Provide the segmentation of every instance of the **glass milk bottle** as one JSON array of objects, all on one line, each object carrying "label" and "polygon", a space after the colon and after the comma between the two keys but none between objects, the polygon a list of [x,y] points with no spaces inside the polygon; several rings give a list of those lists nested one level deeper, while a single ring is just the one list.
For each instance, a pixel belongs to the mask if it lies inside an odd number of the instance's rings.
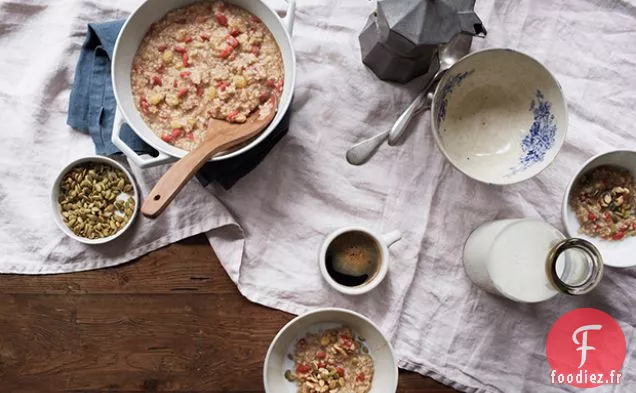
[{"label": "glass milk bottle", "polygon": [[601,280],[603,273],[603,261],[598,249],[586,240],[573,238],[567,239],[561,232],[547,223],[536,219],[506,219],[484,223],[471,233],[464,246],[463,261],[467,275],[480,288],[488,292],[508,298],[514,301],[529,303],[544,301],[560,293],[579,295],[590,292]]}]

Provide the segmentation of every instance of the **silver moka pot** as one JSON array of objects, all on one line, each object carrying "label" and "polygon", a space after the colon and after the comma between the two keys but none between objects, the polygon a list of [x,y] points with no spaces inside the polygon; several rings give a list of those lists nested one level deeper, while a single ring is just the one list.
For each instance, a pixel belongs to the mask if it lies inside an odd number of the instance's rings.
[{"label": "silver moka pot", "polygon": [[373,71],[380,79],[405,83],[420,75],[427,73],[434,54],[439,45],[447,44],[456,34],[465,34],[484,37],[487,31],[474,11],[475,0],[378,0],[376,11],[372,13],[359,37],[363,63]]}]

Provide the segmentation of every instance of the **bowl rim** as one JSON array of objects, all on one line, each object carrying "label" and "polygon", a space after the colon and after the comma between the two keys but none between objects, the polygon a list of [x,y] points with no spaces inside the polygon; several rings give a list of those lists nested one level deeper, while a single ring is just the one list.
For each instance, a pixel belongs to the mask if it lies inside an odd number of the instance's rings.
[{"label": "bowl rim", "polygon": [[392,358],[395,378],[394,379],[392,392],[385,392],[388,393],[392,393],[397,391],[399,373],[398,364],[393,347],[390,341],[374,322],[365,316],[355,311],[343,308],[333,307],[327,307],[323,308],[319,308],[297,316],[283,326],[273,338],[266,353],[263,365],[263,381],[265,393],[268,393],[268,385],[269,381],[267,375],[267,371],[269,367],[269,362],[275,345],[280,339],[286,331],[301,320],[311,315],[329,312],[333,312],[351,315],[364,321],[377,330],[386,343]]},{"label": "bowl rim", "polygon": [[[72,161],[62,168],[53,183],[50,194],[51,198],[51,208],[54,220],[63,233],[69,237],[77,241],[85,244],[94,245],[104,244],[116,239],[124,233],[130,227],[137,216],[140,208],[139,194],[139,190],[134,178],[128,169],[114,159],[105,156],[93,155],[78,158]],[[59,184],[64,175],[71,169],[76,166],[88,162],[97,162],[107,164],[120,169],[128,178],[132,185],[135,199],[135,206],[132,217],[119,231],[112,235],[107,237],[95,239],[90,239],[79,236],[73,233],[64,223],[58,208]]]},{"label": "bowl rim", "polygon": [[[493,185],[510,185],[519,183],[530,179],[540,174],[552,164],[556,159],[561,151],[567,137],[569,124],[569,119],[568,102],[563,92],[563,88],[554,74],[541,62],[534,57],[526,53],[514,49],[506,48],[486,48],[469,53],[461,58],[446,72],[437,85],[433,94],[433,99],[431,107],[431,125],[432,133],[438,148],[449,163],[461,173],[470,178],[484,184]],[[549,161],[543,160],[544,166],[535,173],[529,176],[509,181],[501,181],[485,180],[474,177],[468,174],[451,159],[441,140],[435,125],[433,113],[436,106],[435,98],[443,84],[450,75],[449,71],[454,67],[474,56],[481,55],[489,52],[511,52],[525,57],[547,72],[557,87],[564,107],[564,116],[563,137],[558,146],[554,145],[557,149],[556,153]]]},{"label": "bowl rim", "polygon": [[[274,9],[264,0],[257,0],[274,18],[275,22],[282,31],[285,37],[284,41],[288,44],[290,57],[291,80],[285,80],[278,102],[277,113],[268,126],[247,144],[237,149],[224,154],[213,156],[206,162],[218,162],[233,158],[257,147],[279,127],[283,119],[291,109],[297,77],[297,60],[292,37],[283,20]],[[158,151],[177,160],[186,156],[189,152],[171,145],[163,141],[151,131],[151,135],[146,135],[142,132],[138,132],[136,128],[129,118],[128,113],[138,111],[135,106],[129,107],[120,103],[119,97],[125,93],[118,90],[116,79],[118,62],[116,60],[123,37],[134,25],[134,19],[153,1],[149,0],[142,0],[140,4],[131,12],[125,20],[115,42],[110,69],[112,77],[111,83],[117,107],[124,121],[140,139]],[[283,47],[282,43],[274,37],[283,58],[283,70],[287,69],[284,63]],[[173,7],[172,11],[200,1],[198,0],[189,0],[186,4]],[[257,15],[250,11],[249,12],[262,19],[262,15]],[[281,99],[289,89],[285,100]],[[148,32],[144,30],[142,38]],[[272,31],[271,26],[267,26],[268,30]],[[232,0],[227,1],[234,4]]]},{"label": "bowl rim", "polygon": [[[567,216],[569,209],[569,201],[573,186],[576,180],[584,173],[592,169],[592,168],[586,169],[592,164],[599,159],[603,157],[619,153],[625,153],[634,155],[636,160],[636,150],[628,149],[612,149],[595,155],[589,158],[581,165],[579,167],[576,172],[571,178],[566,187],[563,195],[561,209],[561,218],[567,237],[577,237],[577,234],[571,226]],[[623,264],[619,265],[612,262],[609,259],[603,258],[603,265],[618,268],[627,268],[636,266],[636,258],[632,264]]]}]

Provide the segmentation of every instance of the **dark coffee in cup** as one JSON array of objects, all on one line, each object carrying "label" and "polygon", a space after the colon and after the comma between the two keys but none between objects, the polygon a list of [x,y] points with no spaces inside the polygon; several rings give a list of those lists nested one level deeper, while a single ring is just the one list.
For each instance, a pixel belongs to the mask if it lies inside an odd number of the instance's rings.
[{"label": "dark coffee in cup", "polygon": [[326,252],[325,260],[327,271],[333,280],[342,285],[351,287],[363,285],[373,279],[380,269],[382,263],[381,256],[381,250],[375,239],[367,233],[360,231],[348,231],[337,236],[329,245]]}]

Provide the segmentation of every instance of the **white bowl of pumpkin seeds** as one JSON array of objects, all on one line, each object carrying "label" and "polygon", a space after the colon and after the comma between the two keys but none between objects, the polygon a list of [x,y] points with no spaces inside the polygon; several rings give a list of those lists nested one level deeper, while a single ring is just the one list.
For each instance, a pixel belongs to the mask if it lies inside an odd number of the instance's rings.
[{"label": "white bowl of pumpkin seeds", "polygon": [[110,158],[99,156],[91,156],[78,159],[67,165],[60,173],[54,183],[52,191],[52,206],[55,220],[57,224],[64,233],[77,241],[88,244],[102,244],[114,240],[125,232],[130,226],[137,215],[139,208],[139,192],[132,176],[122,165]]}]

